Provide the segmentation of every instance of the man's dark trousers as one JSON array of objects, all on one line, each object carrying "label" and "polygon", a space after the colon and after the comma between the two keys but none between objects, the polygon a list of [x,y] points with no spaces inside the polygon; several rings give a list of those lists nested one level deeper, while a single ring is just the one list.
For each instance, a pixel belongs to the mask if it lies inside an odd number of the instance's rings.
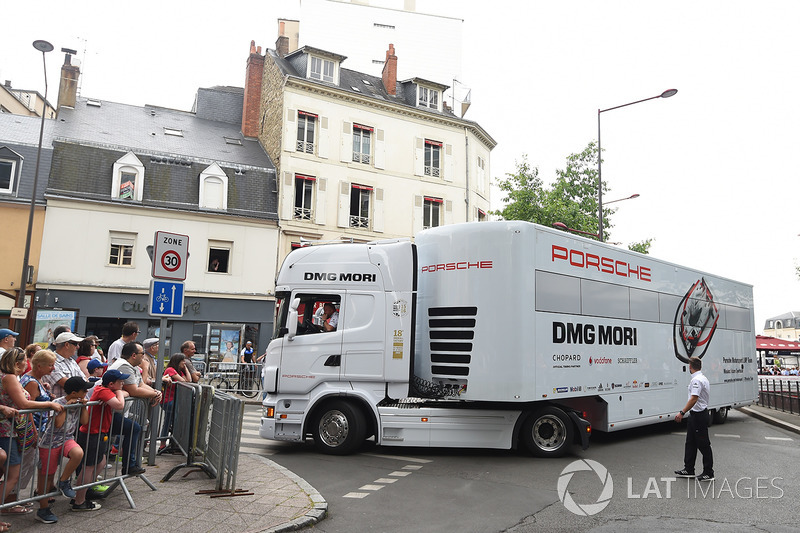
[{"label": "man's dark trousers", "polygon": [[703,459],[703,470],[702,474],[707,474],[713,476],[713,457],[708,430],[709,413],[707,409],[700,411],[691,411],[688,418],[685,448],[684,465],[685,469],[689,472],[694,472],[696,459],[698,450],[702,453]]},{"label": "man's dark trousers", "polygon": [[111,434],[116,435],[122,434],[123,438],[122,448],[123,456],[123,473],[127,473],[127,471],[130,467],[139,465],[138,449],[138,444],[141,431],[141,426],[136,422],[123,416],[118,411],[113,414]]}]

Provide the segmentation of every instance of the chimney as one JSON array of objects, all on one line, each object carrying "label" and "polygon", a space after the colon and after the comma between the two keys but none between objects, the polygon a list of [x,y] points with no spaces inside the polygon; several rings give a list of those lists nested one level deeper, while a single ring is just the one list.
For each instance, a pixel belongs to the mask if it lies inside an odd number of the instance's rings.
[{"label": "chimney", "polygon": [[285,57],[289,52],[289,39],[286,35],[282,35],[277,38],[275,45],[276,47],[276,51],[281,58]]},{"label": "chimney", "polygon": [[256,48],[255,41],[251,41],[250,52],[246,65],[246,77],[245,81],[244,94],[242,118],[242,134],[246,137],[257,137],[259,130],[259,124],[262,82],[264,70],[264,65],[265,57],[261,55],[261,47]]},{"label": "chimney", "polygon": [[71,59],[72,55],[76,55],[77,51],[65,48],[60,49],[65,53],[65,60],[61,70],[61,75],[57,105],[57,110],[64,106],[74,108],[76,104],[78,81],[80,71],[79,67],[71,64]]},{"label": "chimney", "polygon": [[397,71],[397,55],[396,57],[393,44],[389,44],[389,49],[386,53],[386,58],[383,69],[382,76],[382,80],[384,87],[389,95],[396,95]]}]

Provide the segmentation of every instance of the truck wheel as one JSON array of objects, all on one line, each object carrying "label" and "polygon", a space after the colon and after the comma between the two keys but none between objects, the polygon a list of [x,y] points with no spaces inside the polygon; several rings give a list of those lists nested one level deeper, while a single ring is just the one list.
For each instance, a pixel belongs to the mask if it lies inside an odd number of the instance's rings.
[{"label": "truck wheel", "polygon": [[312,433],[316,448],[323,453],[335,455],[345,455],[351,453],[361,446],[365,438],[366,426],[365,418],[361,410],[355,407],[350,403],[339,400],[328,402],[323,406],[313,420]]},{"label": "truck wheel", "polygon": [[728,408],[724,407],[714,411],[713,418],[713,422],[716,424],[723,424],[726,422],[728,414]]},{"label": "truck wheel", "polygon": [[547,406],[529,416],[522,426],[522,436],[524,444],[532,454],[541,457],[561,457],[566,453],[573,440],[573,426],[566,413],[555,407]]}]

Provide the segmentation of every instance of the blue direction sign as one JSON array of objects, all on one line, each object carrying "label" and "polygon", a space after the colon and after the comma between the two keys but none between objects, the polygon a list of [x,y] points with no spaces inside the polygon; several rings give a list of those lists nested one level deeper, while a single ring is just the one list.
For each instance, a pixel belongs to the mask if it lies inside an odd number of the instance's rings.
[{"label": "blue direction sign", "polygon": [[184,306],[184,283],[179,281],[170,281],[153,279],[150,286],[149,313],[151,316],[172,317],[182,317]]}]

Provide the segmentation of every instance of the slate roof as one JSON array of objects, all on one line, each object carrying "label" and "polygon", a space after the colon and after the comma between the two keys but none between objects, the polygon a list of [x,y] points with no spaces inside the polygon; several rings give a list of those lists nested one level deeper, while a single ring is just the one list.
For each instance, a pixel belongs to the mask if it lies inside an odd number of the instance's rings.
[{"label": "slate roof", "polygon": [[[274,165],[259,143],[241,135],[241,125],[198,117],[193,113],[147,105],[142,107],[80,97],[74,109],[62,108],[58,116],[48,195],[73,197],[130,204],[130,200],[118,200],[111,197],[114,163],[130,150],[137,156],[145,168],[143,199],[140,205],[208,212],[199,208],[199,176],[211,163],[216,162],[228,176],[228,214],[277,220],[277,197]],[[182,136],[168,135],[167,129],[180,131]],[[230,144],[226,138],[242,144]]]},{"label": "slate roof", "polygon": [[308,57],[308,53],[320,53],[334,58],[337,54],[306,46],[294,51],[283,59],[274,49],[269,49],[265,52],[276,64],[284,75],[300,78],[309,82],[384,101],[388,103],[400,104],[424,112],[454,119],[478,129],[492,146],[496,145],[496,141],[476,122],[460,118],[449,109],[445,109],[441,111],[417,106],[416,95],[416,89],[418,81],[440,88],[442,91],[450,86],[436,82],[432,82],[418,78],[396,82],[396,95],[389,95],[383,83],[382,77],[374,76],[345,68],[340,65],[339,85],[328,82],[307,78],[305,74]]},{"label": "slate roof", "polygon": [[[40,129],[43,120],[39,117],[35,117],[0,113],[0,147],[7,147],[23,157],[21,173],[16,195],[0,195],[0,200],[29,203],[33,185],[37,156]],[[39,180],[37,184],[36,199],[37,203],[43,203],[52,157],[52,143],[55,120],[45,118],[39,176]]]}]

